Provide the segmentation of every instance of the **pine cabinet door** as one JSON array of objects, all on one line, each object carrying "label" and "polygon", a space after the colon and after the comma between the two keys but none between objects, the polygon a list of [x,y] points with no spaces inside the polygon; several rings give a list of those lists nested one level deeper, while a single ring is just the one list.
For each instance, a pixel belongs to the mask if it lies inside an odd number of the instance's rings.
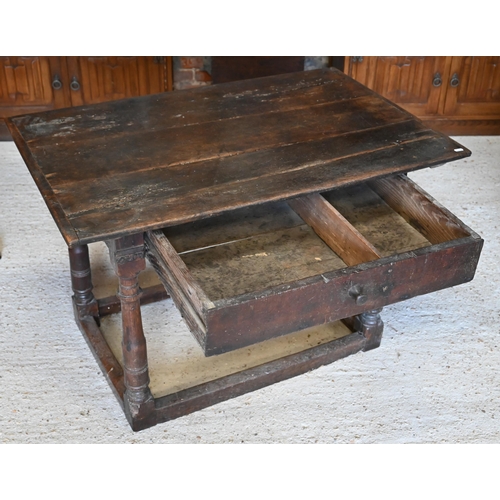
[{"label": "pine cabinet door", "polygon": [[449,70],[450,58],[446,57],[391,56],[385,57],[357,57],[348,58],[346,69],[349,75],[373,90],[399,105],[408,111],[420,117],[438,115],[444,101],[444,94],[442,90],[445,86],[445,80]]},{"label": "pine cabinet door", "polygon": [[445,114],[450,117],[468,119],[487,119],[500,117],[500,57],[496,56],[481,57],[474,56],[452,57],[450,76],[446,83],[447,87],[445,107]]},{"label": "pine cabinet door", "polygon": [[59,66],[59,58],[30,56],[23,57],[19,56],[11,57],[1,56],[0,61],[0,116],[5,117],[20,114],[41,111],[58,107],[63,107],[70,104],[63,88],[63,75],[65,68]]},{"label": "pine cabinet door", "polygon": [[107,56],[105,57],[68,57],[68,71],[70,80],[71,98],[73,105],[89,104],[115,100],[163,92],[169,89],[167,62],[167,57],[141,57]]}]

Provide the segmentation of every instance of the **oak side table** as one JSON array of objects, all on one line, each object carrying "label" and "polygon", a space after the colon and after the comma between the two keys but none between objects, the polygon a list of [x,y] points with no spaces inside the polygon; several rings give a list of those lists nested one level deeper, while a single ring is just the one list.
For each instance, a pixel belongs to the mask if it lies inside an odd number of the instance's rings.
[{"label": "oak side table", "polygon": [[[383,326],[379,312],[386,305],[472,280],[483,244],[480,237],[406,177],[405,173],[467,157],[471,152],[446,136],[425,127],[417,118],[333,68],[268,77],[15,117],[7,122],[13,138],[69,248],[75,319],[134,430],[140,430],[302,373],[360,351],[367,351],[380,345]],[[265,351],[269,341],[341,322],[346,333],[292,353],[278,354],[272,359],[158,398],[150,391],[146,341],[142,327],[141,304],[169,298],[175,302],[205,356],[217,356],[261,343]],[[98,300],[93,296],[88,244],[105,240],[119,283],[118,295]],[[120,312],[122,316],[122,360],[113,354],[100,329],[100,317]],[[137,280],[148,258],[163,284],[140,290]]]}]

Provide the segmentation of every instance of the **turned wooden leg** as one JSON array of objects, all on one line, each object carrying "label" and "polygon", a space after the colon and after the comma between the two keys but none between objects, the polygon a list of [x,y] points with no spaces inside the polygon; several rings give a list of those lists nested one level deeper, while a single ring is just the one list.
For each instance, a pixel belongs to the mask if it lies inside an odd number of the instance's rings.
[{"label": "turned wooden leg", "polygon": [[112,264],[119,279],[119,290],[118,295],[121,305],[123,337],[122,341],[124,380],[125,387],[124,402],[127,415],[133,426],[136,421],[147,417],[154,407],[154,400],[149,388],[149,378],[146,341],[143,331],[140,304],[140,290],[138,282],[138,275],[145,267],[143,240],[143,235],[139,234],[108,242]]},{"label": "turned wooden leg", "polygon": [[379,347],[381,343],[383,328],[383,321],[381,320],[380,313],[382,309],[377,309],[373,310],[367,311],[357,316],[355,320],[355,327],[357,331],[361,332],[366,339],[366,344],[362,351],[367,351]]},{"label": "turned wooden leg", "polygon": [[72,287],[74,294],[73,298],[75,309],[75,315],[80,319],[89,316],[98,317],[99,315],[97,302],[92,292],[93,287],[92,282],[88,246],[86,245],[78,245],[68,249],[69,253]]}]

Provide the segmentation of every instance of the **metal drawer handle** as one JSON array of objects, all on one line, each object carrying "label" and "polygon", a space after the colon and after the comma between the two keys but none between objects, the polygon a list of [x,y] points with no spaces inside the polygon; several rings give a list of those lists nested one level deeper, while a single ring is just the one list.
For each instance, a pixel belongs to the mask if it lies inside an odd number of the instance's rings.
[{"label": "metal drawer handle", "polygon": [[356,284],[349,289],[349,295],[355,299],[357,305],[363,305],[367,302],[368,298],[367,295],[362,294],[362,287],[358,284]]},{"label": "metal drawer handle", "polygon": [[74,76],[71,81],[70,86],[71,90],[76,91],[80,90],[80,85],[76,77],[77,76]]},{"label": "metal drawer handle", "polygon": [[52,88],[56,90],[60,90],[62,87],[62,83],[60,80],[58,75],[55,75],[52,84]]},{"label": "metal drawer handle", "polygon": [[451,88],[452,87],[457,87],[459,84],[460,82],[457,73],[454,73],[450,81]]},{"label": "metal drawer handle", "polygon": [[441,86],[442,82],[442,79],[440,74],[439,72],[434,75],[433,84],[434,87],[438,87]]}]

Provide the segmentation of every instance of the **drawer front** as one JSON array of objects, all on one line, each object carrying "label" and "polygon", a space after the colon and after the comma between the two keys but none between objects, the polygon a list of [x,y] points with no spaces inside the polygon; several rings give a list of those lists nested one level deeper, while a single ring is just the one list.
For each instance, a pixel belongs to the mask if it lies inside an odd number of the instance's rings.
[{"label": "drawer front", "polygon": [[[147,233],[146,242],[148,256],[206,355],[219,354],[303,329],[349,317],[417,296],[470,281],[474,276],[483,242],[481,238],[403,175],[362,185],[289,201],[286,207],[271,205],[215,219]],[[279,279],[272,272],[277,266]]]},{"label": "drawer front", "polygon": [[[427,248],[403,255],[383,259],[323,275],[322,280],[275,289],[263,296],[241,300],[228,301],[225,307],[210,311],[208,315],[208,330],[211,334],[207,336],[205,349],[207,354],[215,354],[242,347],[249,344],[317,325],[335,321],[417,296],[457,285],[473,279],[483,241],[464,240],[443,245],[443,249]],[[366,302],[357,305],[356,294],[359,288]]]}]

